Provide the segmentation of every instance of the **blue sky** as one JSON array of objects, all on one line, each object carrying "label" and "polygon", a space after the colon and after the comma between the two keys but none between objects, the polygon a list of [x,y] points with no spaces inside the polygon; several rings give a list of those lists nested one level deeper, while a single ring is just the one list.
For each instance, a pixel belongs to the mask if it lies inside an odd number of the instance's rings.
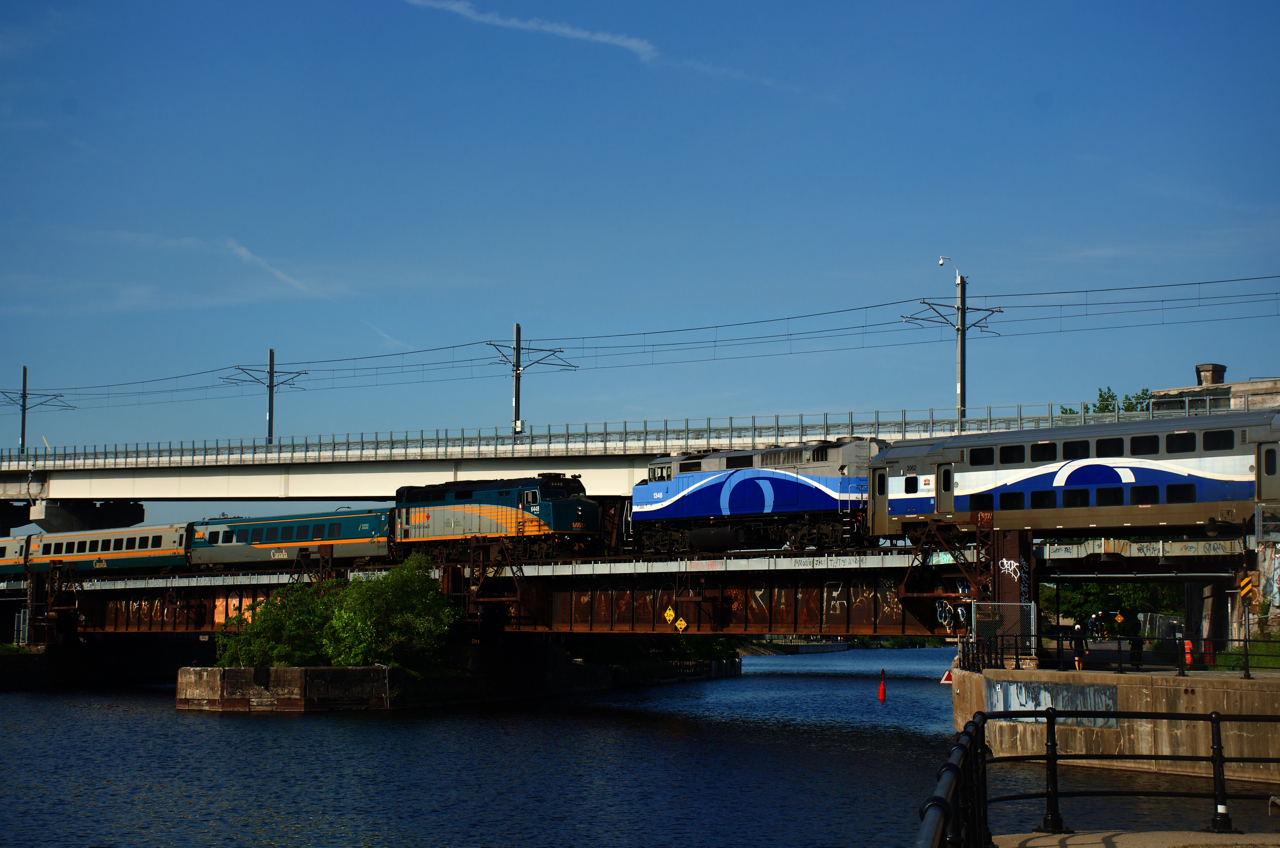
[{"label": "blue sky", "polygon": [[[952,298],[952,270],[937,267],[939,253],[955,257],[975,296],[1088,289],[1279,275],[1280,8],[1273,4],[652,3],[510,2],[51,3],[0,5],[0,284],[5,298],[3,390],[19,386],[21,364],[30,365],[33,390],[140,380],[265,361],[268,347],[284,362],[367,356],[509,338],[515,320],[535,339],[652,331],[777,318],[920,297]],[[607,370],[528,373],[523,410],[531,424],[953,406],[954,347],[940,331],[910,337],[940,343]],[[1274,301],[1197,314],[1273,317],[1085,332],[981,337],[970,344],[970,404],[1040,403],[1092,396],[1100,384],[1126,391],[1188,384],[1196,362],[1225,362],[1230,380],[1279,375]],[[277,401],[277,435],[499,425],[510,420],[509,379],[491,378],[283,394]],[[29,427],[33,445],[246,437],[264,433],[265,400],[258,394],[230,399],[33,414]],[[1276,291],[1274,280],[1230,287],[1230,293]],[[17,446],[18,419],[6,416],[4,445]]]}]

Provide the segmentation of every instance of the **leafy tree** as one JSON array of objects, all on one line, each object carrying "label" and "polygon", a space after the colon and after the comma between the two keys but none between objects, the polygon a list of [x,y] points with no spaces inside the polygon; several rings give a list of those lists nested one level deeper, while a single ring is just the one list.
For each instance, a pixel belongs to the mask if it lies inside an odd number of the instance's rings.
[{"label": "leafy tree", "polygon": [[[1124,635],[1137,634],[1138,624],[1137,613],[1151,613],[1180,616],[1184,613],[1183,586],[1178,583],[1064,583],[1057,586],[1061,596],[1061,611],[1064,618],[1071,618],[1076,624],[1086,625],[1091,616],[1101,611],[1109,632]],[[1055,609],[1054,598],[1046,586],[1041,589],[1041,614],[1051,622]],[[1117,611],[1126,619],[1118,625],[1113,618]]]},{"label": "leafy tree", "polygon": [[295,584],[278,589],[269,597],[251,606],[247,613],[230,618],[225,629],[218,634],[218,666],[262,666],[370,665],[376,663],[402,666],[414,674],[443,666],[451,629],[460,617],[429,573],[430,560],[415,554],[399,567],[379,577],[345,584],[335,580],[316,585]]},{"label": "leafy tree", "polygon": [[[1091,413],[1113,413],[1117,411],[1117,407],[1124,412],[1136,412],[1147,411],[1150,403],[1150,389],[1144,388],[1131,395],[1125,394],[1122,399],[1118,398],[1114,390],[1109,386],[1097,389],[1097,400],[1092,406],[1087,403],[1083,404],[1083,412],[1087,414]],[[1081,414],[1078,410],[1064,406],[1060,406],[1060,413],[1064,415],[1076,415]]]},{"label": "leafy tree", "polygon": [[376,663],[399,665],[418,673],[442,664],[449,632],[461,615],[441,591],[438,582],[429,575],[429,558],[416,553],[402,565],[378,578],[353,582],[339,594],[321,638],[326,653],[333,665],[370,665]]},{"label": "leafy tree", "polygon": [[241,613],[227,620],[225,628],[218,635],[218,665],[224,667],[249,666],[299,666],[328,664],[321,634],[331,617],[335,591],[340,585],[336,580],[321,585],[293,584],[277,589],[269,597],[249,606],[247,615]]}]

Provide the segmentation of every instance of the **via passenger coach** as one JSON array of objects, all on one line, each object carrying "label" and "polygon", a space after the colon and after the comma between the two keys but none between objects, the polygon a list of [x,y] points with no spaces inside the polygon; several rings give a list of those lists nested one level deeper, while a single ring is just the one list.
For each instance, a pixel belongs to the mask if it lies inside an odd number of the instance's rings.
[{"label": "via passenger coach", "polygon": [[872,462],[872,533],[885,538],[919,531],[931,519],[972,531],[980,514],[989,513],[994,530],[1033,530],[1043,538],[1114,531],[1155,537],[1239,535],[1248,532],[1255,501],[1280,499],[1280,478],[1277,474],[1277,442],[1280,437],[1280,417],[1274,410],[977,434],[899,443],[880,453]]}]

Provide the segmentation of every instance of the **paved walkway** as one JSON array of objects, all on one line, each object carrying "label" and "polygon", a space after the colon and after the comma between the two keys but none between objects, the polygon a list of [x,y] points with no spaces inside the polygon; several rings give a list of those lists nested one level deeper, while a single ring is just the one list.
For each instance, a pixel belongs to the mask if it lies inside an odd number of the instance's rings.
[{"label": "paved walkway", "polygon": [[1280,845],[1280,833],[1218,834],[1190,831],[1144,832],[1103,831],[1084,831],[1072,834],[1035,834],[999,835],[992,837],[999,848],[1193,848],[1226,848],[1269,848]]}]

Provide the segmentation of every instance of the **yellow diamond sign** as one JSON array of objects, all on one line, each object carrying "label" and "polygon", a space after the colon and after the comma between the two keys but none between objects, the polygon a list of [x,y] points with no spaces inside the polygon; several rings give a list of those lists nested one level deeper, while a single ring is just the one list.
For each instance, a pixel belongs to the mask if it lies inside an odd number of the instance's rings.
[{"label": "yellow diamond sign", "polygon": [[678,630],[682,632],[687,628],[687,624],[682,617],[676,621],[675,625]]},{"label": "yellow diamond sign", "polygon": [[1123,615],[1119,614],[1118,613],[1115,617],[1115,621],[1118,623],[1122,623],[1124,619]]},{"label": "yellow diamond sign", "polygon": [[675,613],[672,607],[668,607],[665,612],[664,615],[665,620],[670,624],[675,617]]}]

